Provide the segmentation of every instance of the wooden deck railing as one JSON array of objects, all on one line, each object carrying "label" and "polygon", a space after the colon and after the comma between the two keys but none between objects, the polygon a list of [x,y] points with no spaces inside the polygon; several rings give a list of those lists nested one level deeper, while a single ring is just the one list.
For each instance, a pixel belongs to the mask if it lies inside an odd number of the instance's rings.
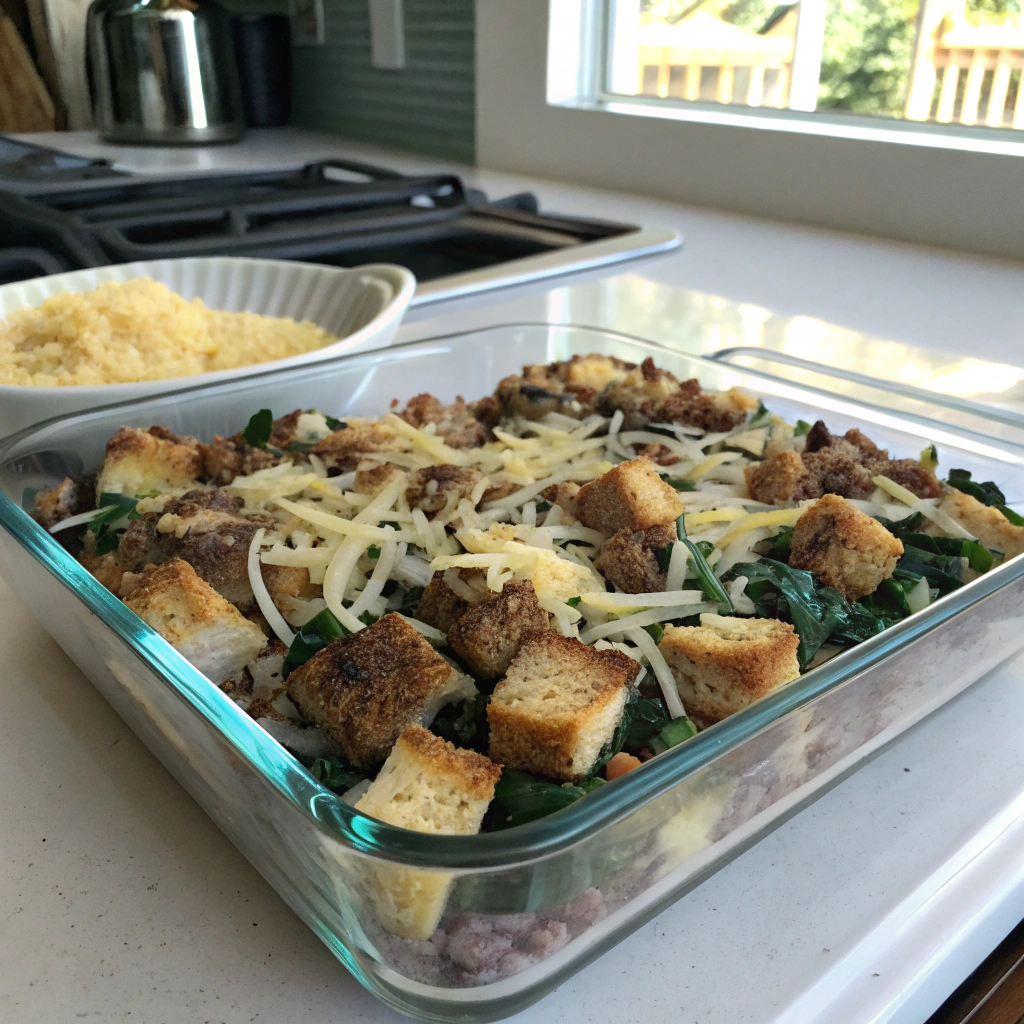
[{"label": "wooden deck railing", "polygon": [[1024,89],[1021,84],[1024,67],[1024,27],[1009,20],[1007,24],[972,25],[966,21],[962,3],[945,0],[924,0],[904,116],[911,120],[976,125],[984,108],[983,123],[988,126],[1024,129]]},{"label": "wooden deck railing", "polygon": [[751,106],[785,107],[788,102],[791,67],[794,51],[794,38],[783,25],[781,34],[759,35],[726,23],[704,11],[699,11],[675,25],[649,24],[640,30],[637,93],[665,98],[672,96],[687,100],[712,99],[722,103],[739,103]]}]

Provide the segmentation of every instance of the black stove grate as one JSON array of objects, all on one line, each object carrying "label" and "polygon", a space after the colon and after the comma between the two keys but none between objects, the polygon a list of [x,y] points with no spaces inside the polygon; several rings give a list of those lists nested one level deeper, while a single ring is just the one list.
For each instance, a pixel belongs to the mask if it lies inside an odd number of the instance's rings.
[{"label": "black stove grate", "polygon": [[312,163],[298,170],[154,179],[136,177],[86,178],[51,188],[37,187],[28,195],[6,191],[0,176],[0,255],[0,282],[34,276],[40,272],[23,253],[28,248],[49,256],[48,268],[71,269],[133,261],[192,256],[242,256],[304,260],[346,267],[372,262],[395,262],[409,267],[422,282],[631,232],[630,226],[540,214],[535,197],[525,192],[494,203],[450,174],[408,176],[354,161],[331,160]]}]

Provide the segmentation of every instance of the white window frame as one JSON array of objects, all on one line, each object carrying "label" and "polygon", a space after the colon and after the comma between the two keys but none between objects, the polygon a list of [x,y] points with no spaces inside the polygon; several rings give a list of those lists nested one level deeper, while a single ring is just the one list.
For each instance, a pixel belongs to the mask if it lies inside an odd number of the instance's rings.
[{"label": "white window frame", "polygon": [[945,126],[853,116],[611,96],[605,92],[600,46],[604,5],[600,0],[476,0],[477,161],[482,165],[757,215],[1014,258],[1024,258],[1024,134],[1006,130]]}]

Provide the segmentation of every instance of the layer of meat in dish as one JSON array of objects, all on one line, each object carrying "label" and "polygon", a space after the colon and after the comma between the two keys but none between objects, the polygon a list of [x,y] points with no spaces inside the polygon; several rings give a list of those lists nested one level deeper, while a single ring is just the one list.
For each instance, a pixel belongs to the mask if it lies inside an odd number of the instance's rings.
[{"label": "layer of meat in dish", "polygon": [[[595,355],[525,368],[480,401],[445,405],[426,393],[376,419],[334,419],[317,411],[256,412],[241,433],[204,443],[160,427],[118,429],[96,473],[37,495],[34,513],[102,583],[169,641],[329,787],[370,815],[404,828],[449,835],[508,828],[558,810],[798,678],[800,674],[924,607],[1024,549],[1024,521],[1009,509],[998,487],[954,469],[940,482],[934,446],[915,458],[894,458],[855,428],[837,437],[822,422],[789,424],[740,390],[714,394],[654,366]],[[421,907],[398,933],[428,936],[436,907]]]}]

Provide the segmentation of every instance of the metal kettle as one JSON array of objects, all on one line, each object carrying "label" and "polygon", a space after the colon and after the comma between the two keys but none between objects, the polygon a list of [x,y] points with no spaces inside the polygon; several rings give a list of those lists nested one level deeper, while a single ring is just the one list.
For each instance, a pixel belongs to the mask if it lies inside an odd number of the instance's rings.
[{"label": "metal kettle", "polygon": [[102,136],[110,142],[135,144],[192,145],[237,141],[244,133],[244,117],[230,15],[216,0],[94,0],[87,15],[87,39],[96,123]]}]

